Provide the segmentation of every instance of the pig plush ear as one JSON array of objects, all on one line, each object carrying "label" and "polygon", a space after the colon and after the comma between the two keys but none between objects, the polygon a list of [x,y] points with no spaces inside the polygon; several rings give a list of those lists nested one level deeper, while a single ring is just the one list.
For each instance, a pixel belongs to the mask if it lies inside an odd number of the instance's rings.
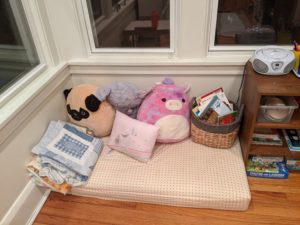
[{"label": "pig plush ear", "polygon": [[189,92],[191,87],[190,84],[188,84],[183,88],[184,92],[184,93],[188,93]]},{"label": "pig plush ear", "polygon": [[144,99],[146,96],[152,92],[154,88],[152,88],[154,87],[150,88],[146,90],[140,90],[138,94],[138,96],[140,99]]},{"label": "pig plush ear", "polygon": [[98,99],[98,100],[102,101],[106,100],[106,99],[110,94],[111,90],[110,87],[105,87],[103,88],[98,88],[95,95]]}]

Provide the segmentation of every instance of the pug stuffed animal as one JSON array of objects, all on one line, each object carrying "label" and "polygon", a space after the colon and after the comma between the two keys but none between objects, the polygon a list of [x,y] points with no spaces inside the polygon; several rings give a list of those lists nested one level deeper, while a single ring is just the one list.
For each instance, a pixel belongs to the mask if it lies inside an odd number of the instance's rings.
[{"label": "pug stuffed animal", "polygon": [[94,85],[86,84],[82,84],[69,89],[64,90],[64,96],[65,94],[67,112],[71,122],[79,126],[85,127],[92,131],[95,136],[99,137],[108,136],[111,132],[115,116],[115,110],[109,102],[104,99],[101,102],[95,95],[99,87]]}]

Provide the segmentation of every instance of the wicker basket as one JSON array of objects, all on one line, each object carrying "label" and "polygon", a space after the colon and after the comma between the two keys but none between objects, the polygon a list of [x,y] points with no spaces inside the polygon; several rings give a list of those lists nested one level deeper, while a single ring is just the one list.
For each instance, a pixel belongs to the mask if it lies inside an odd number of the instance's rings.
[{"label": "wicker basket", "polygon": [[235,110],[239,112],[237,117],[235,121],[229,124],[221,125],[211,124],[201,120],[194,115],[194,113],[191,113],[191,137],[194,142],[205,145],[210,147],[219,148],[230,148],[234,143],[238,134],[241,120],[243,115],[244,105],[239,108],[235,105],[234,106]]}]

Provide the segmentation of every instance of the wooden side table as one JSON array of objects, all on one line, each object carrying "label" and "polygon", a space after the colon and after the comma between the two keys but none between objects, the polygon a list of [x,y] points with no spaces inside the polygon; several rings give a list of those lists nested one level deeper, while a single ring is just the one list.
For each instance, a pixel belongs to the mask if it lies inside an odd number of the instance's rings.
[{"label": "wooden side table", "polygon": [[300,78],[297,78],[292,72],[286,75],[276,76],[261,75],[255,72],[250,62],[246,66],[244,83],[242,95],[242,103],[245,104],[243,120],[241,128],[241,132],[239,137],[243,155],[244,162],[246,163],[249,156],[250,155],[279,156],[284,156],[288,158],[300,159],[300,152],[290,151],[287,146],[283,137],[284,146],[258,145],[252,144],[252,135],[255,128],[265,128],[288,129],[300,129],[300,109],[295,110],[291,119],[288,123],[260,122],[257,121],[260,103],[263,96],[300,96]]}]

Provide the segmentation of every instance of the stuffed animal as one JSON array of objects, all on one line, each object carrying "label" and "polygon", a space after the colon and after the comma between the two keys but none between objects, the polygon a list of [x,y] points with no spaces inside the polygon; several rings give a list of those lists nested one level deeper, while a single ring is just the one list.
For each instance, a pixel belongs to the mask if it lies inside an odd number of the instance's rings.
[{"label": "stuffed animal", "polygon": [[103,88],[98,88],[97,93],[96,91],[96,96],[98,100],[102,101],[106,99],[113,105],[116,110],[121,112],[135,119],[136,119],[138,110],[144,98],[147,94],[150,91],[146,91],[140,90],[134,85],[129,83],[120,82],[117,82]]},{"label": "stuffed animal", "polygon": [[64,90],[64,96],[65,94],[67,112],[71,122],[79,126],[85,127],[92,131],[96,137],[101,137],[105,136],[110,135],[115,116],[115,110],[109,102],[105,100],[101,101],[98,100],[95,95],[98,87],[93,85],[87,84],[83,84],[74,87],[74,88]]},{"label": "stuffed animal", "polygon": [[186,93],[188,90],[181,87],[176,86],[172,80],[167,77],[162,83],[155,86],[152,91],[145,99],[139,109],[137,119],[148,123],[156,125],[160,127],[159,132],[157,139],[157,142],[170,143],[177,142],[182,140],[188,137],[190,132],[190,113],[189,104],[190,100]]}]

